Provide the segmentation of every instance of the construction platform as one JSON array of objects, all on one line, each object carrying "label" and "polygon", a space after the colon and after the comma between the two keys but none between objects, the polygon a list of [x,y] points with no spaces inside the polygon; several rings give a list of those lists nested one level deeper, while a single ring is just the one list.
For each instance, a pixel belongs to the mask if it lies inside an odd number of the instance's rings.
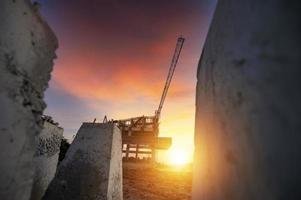
[{"label": "construction platform", "polygon": [[122,146],[123,158],[126,162],[128,160],[139,159],[144,159],[154,161],[156,156],[156,150],[167,150],[171,146],[172,142],[172,137],[159,137],[159,127],[158,118],[155,116],[141,116],[139,117],[120,120],[114,120],[113,122],[117,124],[117,125],[121,131],[122,135]]}]

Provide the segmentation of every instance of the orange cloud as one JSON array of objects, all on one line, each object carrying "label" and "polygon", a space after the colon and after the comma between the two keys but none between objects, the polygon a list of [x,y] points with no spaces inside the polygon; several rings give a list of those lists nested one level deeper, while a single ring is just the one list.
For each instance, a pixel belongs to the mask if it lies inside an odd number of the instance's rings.
[{"label": "orange cloud", "polygon": [[[96,99],[114,101],[120,100],[125,101],[132,101],[139,97],[143,97],[158,101],[161,96],[168,70],[170,58],[168,54],[172,54],[174,49],[170,47],[170,40],[167,45],[162,45],[158,43],[150,47],[145,51],[149,54],[136,57],[127,57],[123,55],[98,56],[106,53],[99,52],[97,56],[93,51],[84,53],[74,51],[68,53],[58,60],[53,76],[54,80],[59,87],[78,97],[89,99]],[[193,91],[191,86],[177,80],[172,82],[172,87],[170,87],[169,96],[174,98],[181,97]]]}]

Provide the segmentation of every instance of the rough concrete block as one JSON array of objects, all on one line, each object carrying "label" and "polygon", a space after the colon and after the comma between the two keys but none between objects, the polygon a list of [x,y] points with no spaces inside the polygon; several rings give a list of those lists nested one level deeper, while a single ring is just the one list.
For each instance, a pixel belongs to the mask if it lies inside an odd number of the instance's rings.
[{"label": "rough concrete block", "polygon": [[220,0],[218,4],[199,64],[196,103],[195,162],[193,200],[216,200],[226,199],[237,200],[291,200],[300,199],[301,171],[301,133],[301,123],[300,119],[301,113],[300,75],[301,51],[300,38],[301,32],[300,1],[272,0]]},{"label": "rough concrete block", "polygon": [[51,183],[43,199],[46,200],[55,200],[66,199],[75,200],[79,199],[84,200],[122,200],[122,156],[121,147],[122,143],[121,138],[121,133],[119,129],[116,125],[109,123],[83,123],[68,151],[65,158],[59,166],[57,174]]},{"label": "rough concrete block", "polygon": [[44,118],[43,125],[43,129],[40,135],[36,136],[36,151],[34,156],[35,172],[34,177],[34,181],[31,196],[31,200],[41,200],[50,183],[54,177],[56,172],[58,161],[60,150],[60,146],[63,135],[63,129],[56,124]]},{"label": "rough concrete block", "polygon": [[35,150],[35,136],[39,134],[42,127],[41,120],[41,115],[45,107],[43,99],[43,92],[47,87],[55,56],[55,50],[57,47],[57,41],[55,36],[36,10],[33,7],[30,0],[0,0],[0,111],[0,173],[0,199],[19,200],[29,200],[33,181],[34,167],[33,158]]}]

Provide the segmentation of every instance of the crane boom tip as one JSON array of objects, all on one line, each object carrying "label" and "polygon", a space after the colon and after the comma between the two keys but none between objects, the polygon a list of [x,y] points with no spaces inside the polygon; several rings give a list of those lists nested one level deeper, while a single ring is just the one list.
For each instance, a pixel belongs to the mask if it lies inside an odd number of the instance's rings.
[{"label": "crane boom tip", "polygon": [[183,40],[184,42],[185,38],[182,36],[184,35],[180,35],[178,38],[178,40]]}]

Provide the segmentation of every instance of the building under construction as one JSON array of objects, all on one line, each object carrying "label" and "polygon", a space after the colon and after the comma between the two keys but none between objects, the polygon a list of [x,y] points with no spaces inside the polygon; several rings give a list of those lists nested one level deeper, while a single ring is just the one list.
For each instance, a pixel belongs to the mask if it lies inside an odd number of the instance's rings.
[{"label": "building under construction", "polygon": [[[172,138],[168,137],[159,137],[159,124],[160,116],[169,87],[181,52],[185,38],[179,36],[176,46],[175,51],[171,63],[166,81],[158,108],[156,111],[154,116],[144,116],[136,117],[120,120],[114,120],[114,123],[116,123],[120,129],[122,133],[122,147],[124,160],[129,160],[130,157],[136,159],[146,157],[153,161],[154,161],[156,156],[155,150],[158,149],[163,150],[167,150],[171,146],[172,142]],[[134,155],[133,157],[129,155]]]},{"label": "building under construction", "polygon": [[172,139],[168,137],[159,137],[159,126],[158,119],[154,116],[143,116],[139,117],[122,120],[117,120],[118,125],[122,132],[122,144],[124,159],[128,160],[131,154],[135,155],[133,158],[137,159],[143,157],[151,158],[153,160],[155,157],[155,149],[168,149],[171,145]]}]

